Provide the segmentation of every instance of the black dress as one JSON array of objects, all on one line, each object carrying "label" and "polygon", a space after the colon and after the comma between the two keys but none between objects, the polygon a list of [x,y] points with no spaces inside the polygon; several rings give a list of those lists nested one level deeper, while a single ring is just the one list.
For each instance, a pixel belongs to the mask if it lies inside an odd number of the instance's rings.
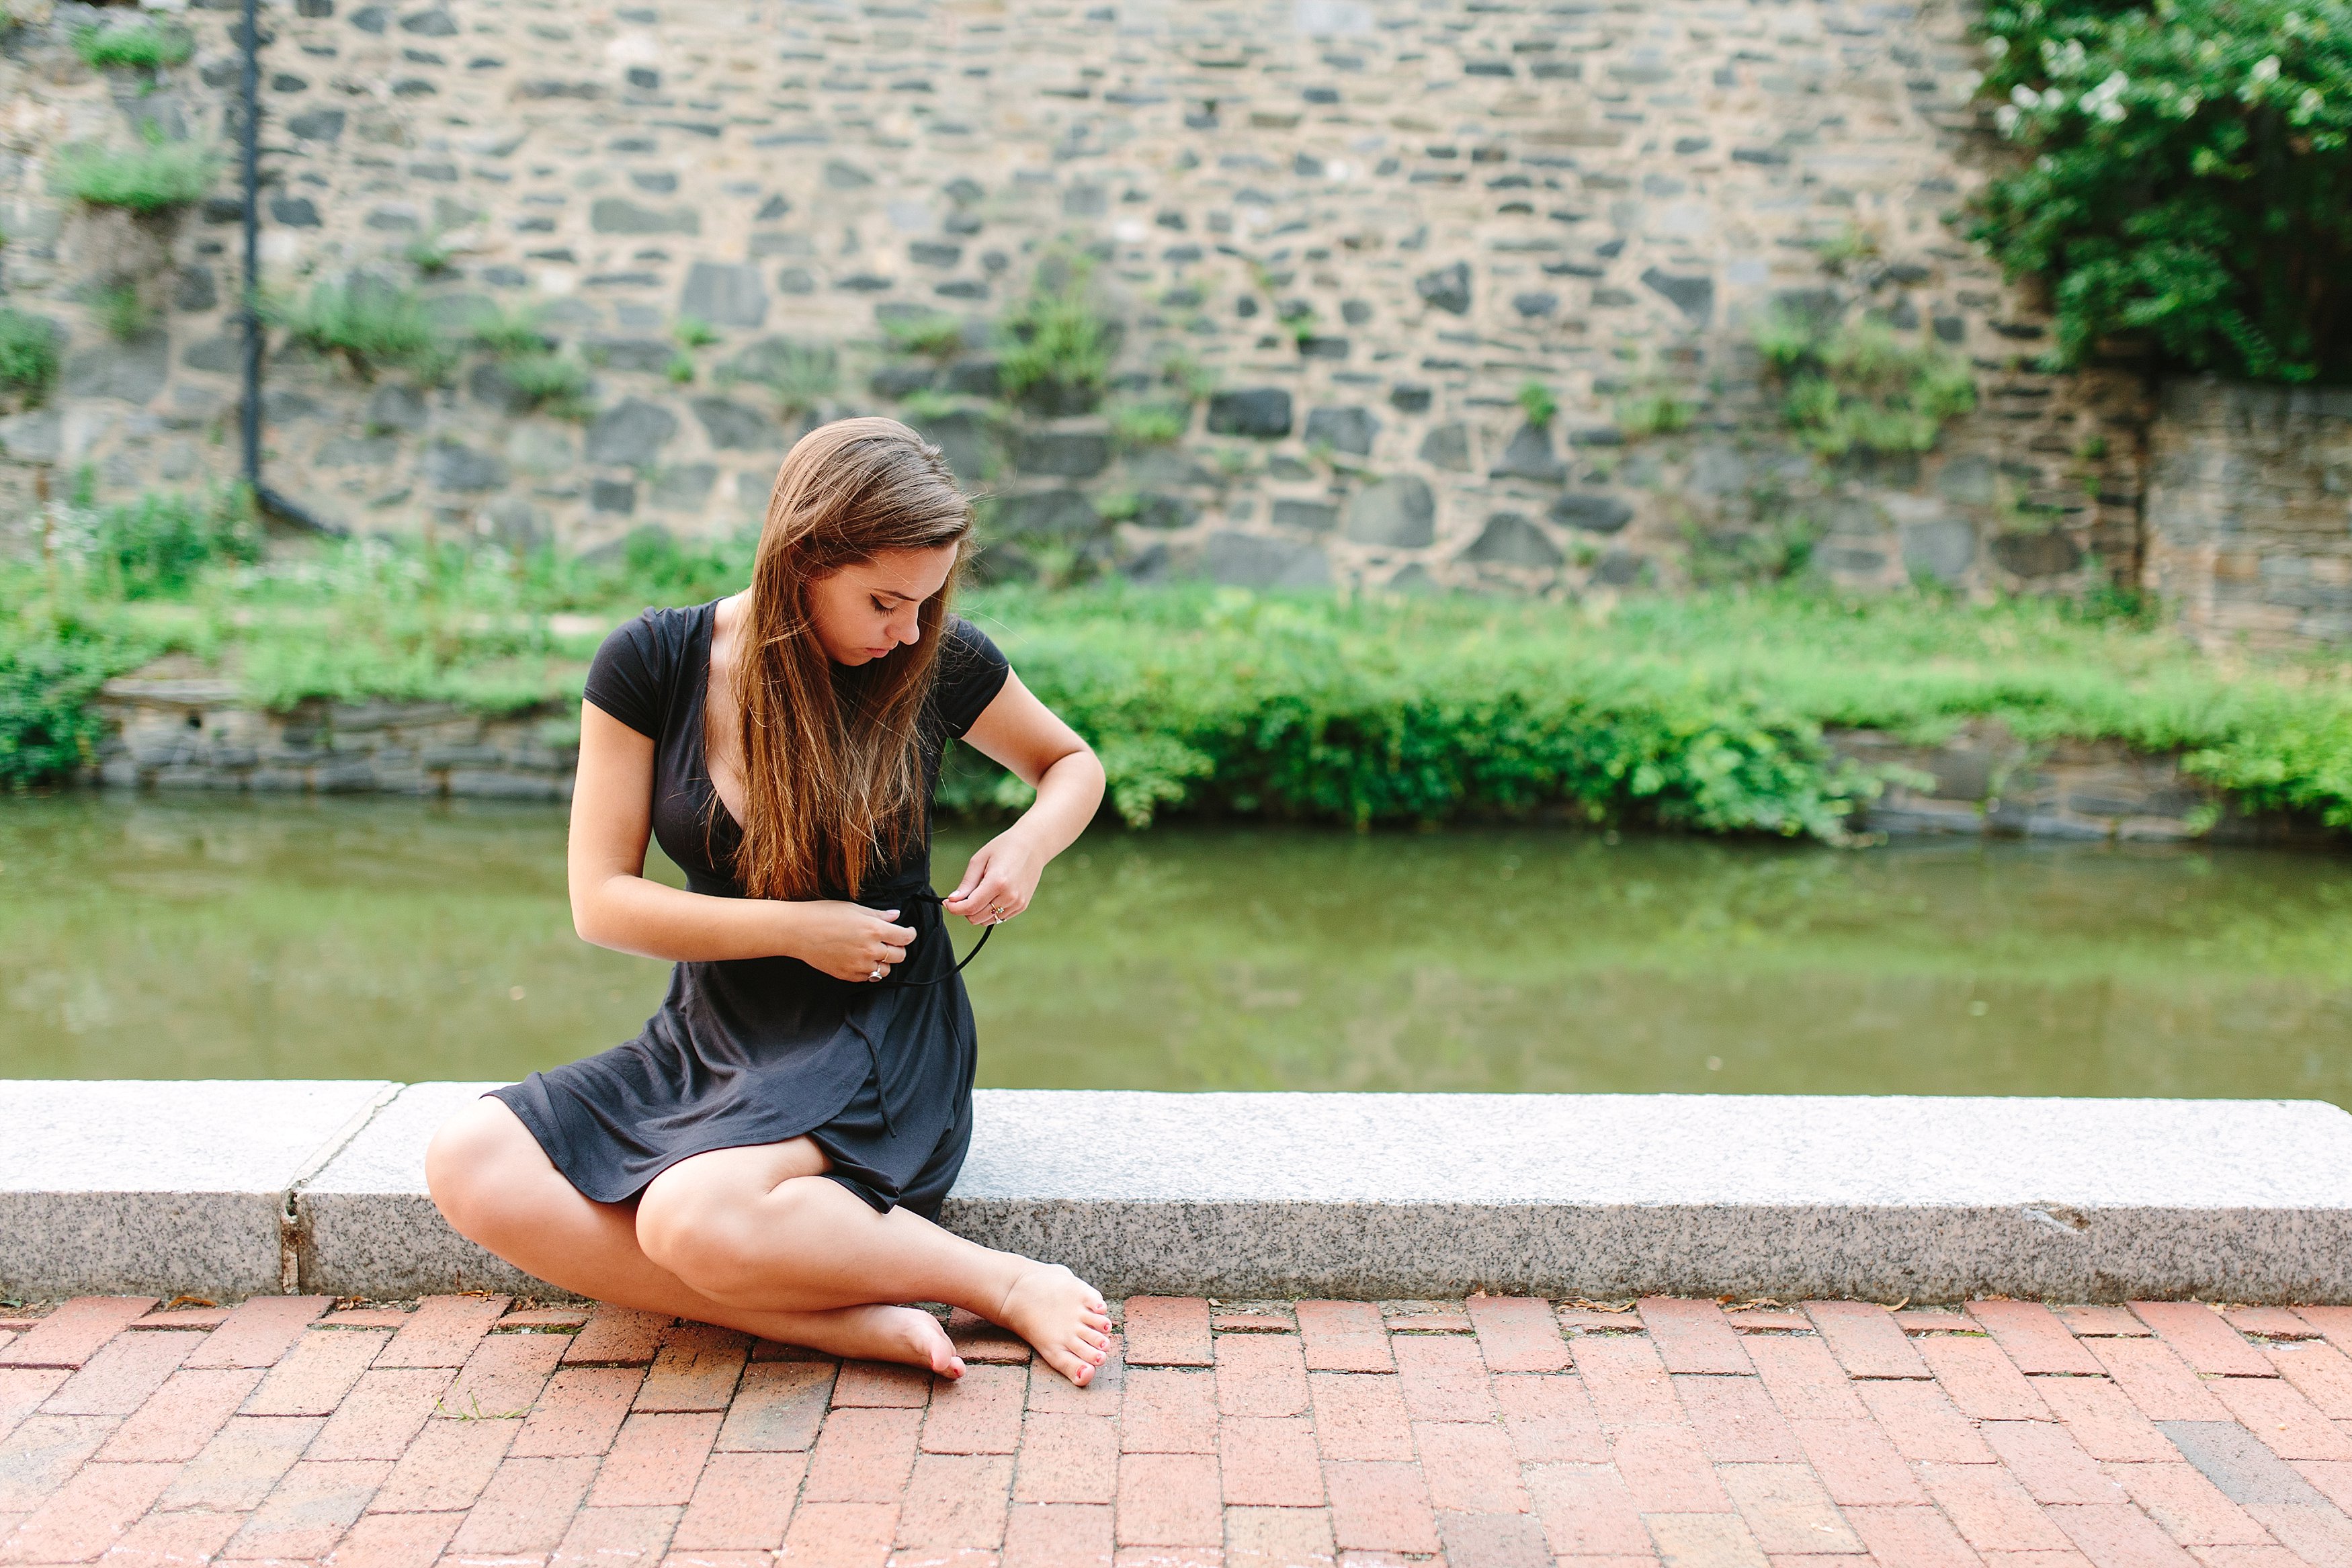
[{"label": "black dress", "polygon": [[[606,1203],[633,1199],[663,1170],[696,1154],[811,1136],[832,1160],[831,1177],[884,1213],[898,1204],[935,1218],[969,1147],[976,1050],[974,1022],[930,879],[929,812],[903,862],[877,875],[856,901],[875,909],[897,908],[919,935],[885,982],[844,982],[788,956],[676,964],[666,1000],[634,1040],[493,1092],[528,1127],[558,1169],[588,1198]],[[741,897],[730,868],[740,829],[715,795],[705,757],[704,719],[715,604],[648,611],[606,638],[586,678],[584,699],[655,741],[652,833],[698,894]],[[950,618],[944,629],[935,682],[919,726],[927,798],[947,738],[962,736],[1003,687],[1009,667],[993,643],[966,622]]]}]

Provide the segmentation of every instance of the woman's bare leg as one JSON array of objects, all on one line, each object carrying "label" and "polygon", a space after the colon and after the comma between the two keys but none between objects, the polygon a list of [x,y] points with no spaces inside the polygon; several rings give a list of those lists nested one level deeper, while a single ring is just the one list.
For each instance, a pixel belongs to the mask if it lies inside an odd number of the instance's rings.
[{"label": "woman's bare leg", "polygon": [[[937,1321],[925,1312],[886,1303],[936,1299],[966,1306],[1029,1336],[1032,1327],[1050,1341],[1058,1291],[1036,1288],[1068,1274],[964,1242],[908,1214],[902,1218],[980,1257],[961,1259],[964,1273],[980,1275],[981,1291],[898,1288],[907,1270],[877,1270],[862,1289],[844,1291],[839,1271],[828,1266],[815,1291],[797,1290],[786,1259],[824,1245],[822,1235],[797,1237],[798,1224],[772,1239],[782,1254],[771,1289],[716,1294],[689,1283],[649,1256],[639,1238],[640,1206],[598,1204],[583,1197],[556,1170],[530,1133],[502,1103],[486,1096],[457,1113],[437,1133],[427,1156],[427,1181],[437,1206],[457,1230],[536,1277],[599,1300],[715,1323],[845,1356],[909,1363],[949,1376],[960,1376],[963,1366]],[[769,1163],[748,1172],[738,1163],[670,1186],[673,1194],[725,1207],[756,1205],[762,1192],[745,1189],[740,1206],[725,1202],[737,1182],[707,1180],[711,1174],[758,1182],[783,1149],[786,1174],[775,1180],[829,1188],[874,1223],[886,1220],[830,1180],[799,1181],[811,1158],[823,1169],[822,1152],[803,1140],[768,1147]],[[1078,1313],[1092,1335],[1059,1335],[1066,1347],[1075,1336],[1086,1353],[1048,1354],[1049,1364],[1081,1383],[1100,1361],[1108,1322],[1093,1292],[1079,1285],[1085,1298]],[[716,1263],[714,1249],[696,1247],[689,1231],[674,1225],[671,1243],[694,1263]],[[981,1294],[1004,1275],[989,1305],[965,1297]],[[1018,1291],[1011,1288],[1027,1270],[1045,1274]]]},{"label": "woman's bare leg", "polygon": [[1022,1335],[1056,1370],[1082,1385],[1105,1358],[1109,1322],[1101,1296],[1064,1268],[981,1247],[902,1208],[880,1214],[848,1190],[820,1175],[829,1162],[810,1140],[714,1151],[686,1159],[656,1177],[639,1199],[635,1231],[646,1255],[715,1301],[813,1312],[877,1301],[937,1300],[966,1308]]}]

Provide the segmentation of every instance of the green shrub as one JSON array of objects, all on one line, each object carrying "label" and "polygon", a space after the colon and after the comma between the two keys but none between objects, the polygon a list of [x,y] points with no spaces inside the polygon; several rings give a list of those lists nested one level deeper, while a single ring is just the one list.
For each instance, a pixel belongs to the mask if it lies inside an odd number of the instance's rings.
[{"label": "green shrub", "polygon": [[1541,382],[1530,380],[1522,383],[1515,397],[1528,424],[1538,427],[1547,426],[1556,415],[1559,406],[1556,397],[1549,387]]},{"label": "green shrub", "polygon": [[1189,409],[1157,402],[1116,404],[1109,412],[1109,423],[1112,438],[1128,447],[1167,446],[1181,441],[1190,426]]},{"label": "green shrub", "polygon": [[94,759],[104,727],[94,703],[105,680],[142,662],[142,652],[116,627],[75,612],[45,610],[30,617],[0,616],[0,787],[15,789],[67,780]]},{"label": "green shrub", "polygon": [[697,367],[690,354],[681,350],[673,354],[665,366],[665,375],[673,384],[683,385],[692,382],[697,376]]},{"label": "green shrub", "polygon": [[1990,61],[1983,88],[2022,159],[1984,188],[1972,230],[2011,274],[2042,277],[2054,307],[2058,361],[2074,362],[2109,337],[2144,340],[2168,364],[2266,381],[2352,380],[2352,6],[2344,0],[2162,0],[2150,7],[2099,0],[1994,0],[1981,20]]},{"label": "green shrub", "polygon": [[184,593],[205,568],[216,563],[251,563],[262,558],[262,534],[248,496],[239,487],[207,496],[153,492],[134,502],[105,508],[98,517],[92,537],[98,563],[108,583],[124,599],[159,598]]},{"label": "green shrub", "polygon": [[1007,312],[1003,323],[1004,343],[1000,361],[1000,387],[1008,398],[1047,403],[1064,410],[1091,408],[1101,397],[1116,347],[1117,327],[1094,303],[1090,287],[1091,263],[1084,258],[1053,257],[1040,267],[1026,298]]},{"label": "green shrub", "polygon": [[371,380],[382,369],[400,367],[431,382],[446,373],[450,359],[449,349],[414,293],[361,277],[341,283],[317,283],[298,304],[274,306],[269,312],[294,340],[318,351],[340,357],[362,380]]},{"label": "green shrub", "polygon": [[194,142],[167,142],[152,139],[134,149],[77,148],[68,150],[58,158],[58,184],[68,193],[89,204],[117,206],[147,214],[199,202],[211,187],[216,162],[209,149]]},{"label": "green shrub", "polygon": [[1780,311],[1769,319],[1757,332],[1756,345],[1771,372],[1785,384],[1781,415],[1801,443],[1822,457],[1840,457],[1855,451],[1885,454],[1926,452],[1933,447],[1945,423],[1975,408],[1974,379],[1965,359],[1932,346],[1904,340],[1884,324],[1865,319],[1832,327]]},{"label": "green shrub", "polygon": [[184,63],[194,52],[193,39],[181,29],[144,19],[100,26],[83,26],[74,29],[71,41],[76,53],[92,68],[167,68]]},{"label": "green shrub", "polygon": [[674,326],[674,338],[682,347],[689,350],[710,345],[719,341],[720,335],[710,324],[698,318],[689,316],[680,318]]},{"label": "green shrub", "polygon": [[54,383],[59,366],[55,326],[48,319],[0,305],[0,394],[14,394],[28,404],[40,402]]},{"label": "green shrub", "polygon": [[887,319],[882,323],[884,333],[894,351],[941,359],[950,358],[961,351],[964,345],[962,324],[953,317],[943,314],[933,314],[920,317]]}]

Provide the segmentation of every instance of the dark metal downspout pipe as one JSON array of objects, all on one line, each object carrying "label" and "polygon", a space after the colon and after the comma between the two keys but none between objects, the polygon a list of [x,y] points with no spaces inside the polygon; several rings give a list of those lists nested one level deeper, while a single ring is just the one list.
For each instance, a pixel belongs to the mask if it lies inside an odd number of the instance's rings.
[{"label": "dark metal downspout pipe", "polygon": [[259,307],[258,277],[258,49],[257,0],[242,0],[241,19],[243,31],[240,78],[240,162],[242,181],[243,303],[244,341],[241,443],[243,476],[257,505],[296,525],[321,534],[341,535],[347,530],[321,518],[265,484],[261,467],[261,380],[265,329]]}]

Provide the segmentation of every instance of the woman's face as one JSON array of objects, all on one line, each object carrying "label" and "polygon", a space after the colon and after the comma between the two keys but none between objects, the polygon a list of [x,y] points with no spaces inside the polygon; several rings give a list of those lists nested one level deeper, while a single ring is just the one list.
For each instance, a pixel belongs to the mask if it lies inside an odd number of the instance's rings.
[{"label": "woman's face", "polygon": [[887,551],[810,583],[807,590],[817,640],[829,659],[843,665],[859,666],[919,640],[918,612],[923,601],[941,592],[957,558],[953,545],[925,549]]}]

